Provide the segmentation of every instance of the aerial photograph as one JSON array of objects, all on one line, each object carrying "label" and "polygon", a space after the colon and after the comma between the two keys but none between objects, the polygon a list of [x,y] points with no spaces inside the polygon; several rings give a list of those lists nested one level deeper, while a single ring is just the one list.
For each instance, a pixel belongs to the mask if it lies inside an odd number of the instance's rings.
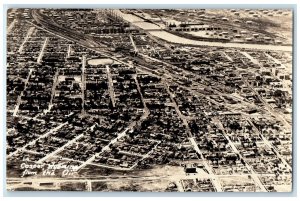
[{"label": "aerial photograph", "polygon": [[6,153],[6,191],[66,191],[129,192],[291,192],[293,188],[293,151],[292,115],[293,111],[293,9],[200,9],[148,9],[52,8],[8,8],[6,15]]}]

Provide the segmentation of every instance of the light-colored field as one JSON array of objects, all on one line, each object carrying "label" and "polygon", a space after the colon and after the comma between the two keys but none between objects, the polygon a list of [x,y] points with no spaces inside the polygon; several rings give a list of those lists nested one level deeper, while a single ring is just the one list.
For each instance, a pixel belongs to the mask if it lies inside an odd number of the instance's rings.
[{"label": "light-colored field", "polygon": [[159,179],[157,180],[151,180],[137,181],[133,180],[125,181],[120,182],[120,181],[107,182],[103,183],[104,182],[100,183],[95,182],[93,185],[94,189],[92,190],[101,191],[134,191],[143,192],[147,191],[156,192],[164,192],[170,182],[169,180],[163,179]]},{"label": "light-colored field", "polygon": [[274,187],[277,192],[291,192],[292,190],[292,186],[290,185],[275,185]]},{"label": "light-colored field", "polygon": [[88,64],[91,65],[103,65],[112,64],[115,62],[111,59],[107,58],[104,58],[100,59],[94,59],[88,60]]}]

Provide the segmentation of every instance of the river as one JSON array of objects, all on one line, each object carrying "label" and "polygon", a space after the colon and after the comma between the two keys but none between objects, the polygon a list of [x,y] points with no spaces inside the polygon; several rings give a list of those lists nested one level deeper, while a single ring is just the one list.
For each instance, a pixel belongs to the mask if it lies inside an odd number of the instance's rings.
[{"label": "river", "polygon": [[[250,44],[234,43],[230,42],[228,43],[203,41],[190,39],[179,36],[176,35],[163,30],[160,26],[148,22],[144,22],[144,20],[135,15],[122,13],[120,10],[115,10],[119,16],[120,16],[125,20],[142,29],[146,31],[150,34],[165,41],[173,43],[188,45],[219,47],[230,48],[243,48],[248,49],[265,50],[282,51],[286,51],[291,52],[293,48],[290,46],[264,45],[265,44]],[[155,30],[152,29],[157,29]]]}]

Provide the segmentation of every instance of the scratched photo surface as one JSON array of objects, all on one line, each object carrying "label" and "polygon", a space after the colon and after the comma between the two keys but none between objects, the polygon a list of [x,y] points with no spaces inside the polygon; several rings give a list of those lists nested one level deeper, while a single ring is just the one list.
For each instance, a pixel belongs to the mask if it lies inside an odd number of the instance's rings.
[{"label": "scratched photo surface", "polygon": [[6,186],[8,191],[81,191],[196,192],[292,192],[292,111],[293,9],[287,9],[41,9],[19,8],[7,10],[6,41],[7,53],[7,77],[6,176]]}]

